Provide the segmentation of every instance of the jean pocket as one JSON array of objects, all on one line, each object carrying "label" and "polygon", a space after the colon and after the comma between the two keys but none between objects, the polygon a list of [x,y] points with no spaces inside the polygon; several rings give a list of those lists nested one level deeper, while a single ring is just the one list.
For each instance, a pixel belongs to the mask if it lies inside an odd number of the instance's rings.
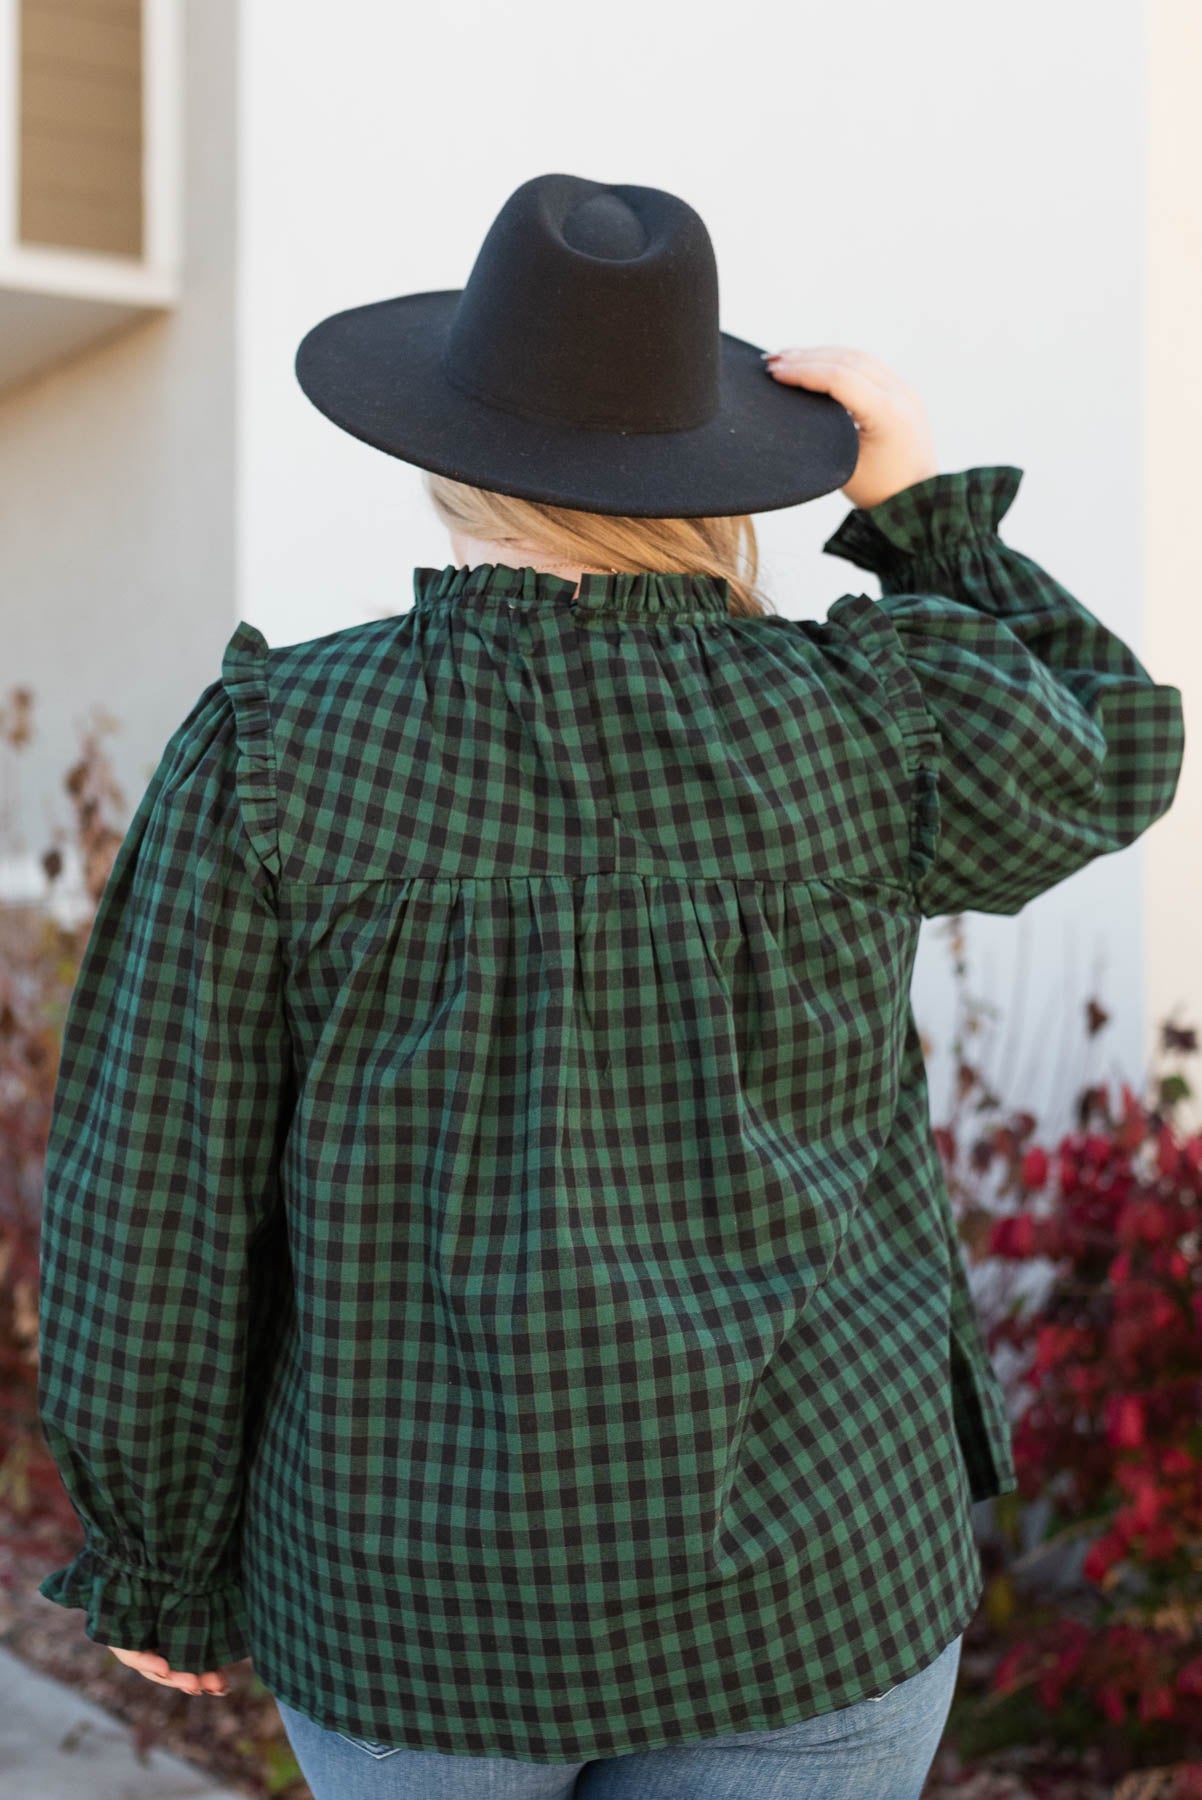
[{"label": "jean pocket", "polygon": [[398,1752],[403,1747],[364,1739],[342,1732],[336,1732],[338,1736],[375,1759],[379,1760]]}]

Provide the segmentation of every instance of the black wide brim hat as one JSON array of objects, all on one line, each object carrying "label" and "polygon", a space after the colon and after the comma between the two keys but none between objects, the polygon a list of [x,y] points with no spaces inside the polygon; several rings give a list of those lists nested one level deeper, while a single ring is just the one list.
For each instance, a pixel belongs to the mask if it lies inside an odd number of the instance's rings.
[{"label": "black wide brim hat", "polygon": [[303,391],[325,416],[359,440],[421,468],[488,490],[567,508],[637,517],[698,517],[755,513],[795,505],[833,491],[851,479],[858,459],[858,433],[850,412],[831,397],[781,383],[767,370],[759,346],[719,330],[717,266],[708,231],[694,208],[663,190],[548,173],[525,182],[507,200],[489,229],[464,289],[418,292],[351,307],[321,320],[301,341],[294,366]]}]

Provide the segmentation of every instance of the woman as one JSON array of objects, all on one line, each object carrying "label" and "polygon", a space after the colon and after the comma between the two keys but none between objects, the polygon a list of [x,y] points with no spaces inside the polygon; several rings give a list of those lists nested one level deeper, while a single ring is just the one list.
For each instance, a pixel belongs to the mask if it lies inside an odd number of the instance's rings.
[{"label": "woman", "polygon": [[[335,315],[307,335],[296,365],[304,391],[347,431],[426,470],[457,563],[415,570],[411,610],[275,650],[247,623],[163,754],[106,885],[67,1017],[48,1156],[41,1301],[41,1420],[87,1539],[40,1591],[87,1612],[86,1632],[152,1680],[203,1694],[249,1652],[316,1795],[917,1797],[932,1763],[982,1582],[971,1503],[1016,1487],[1005,1404],[975,1316],[933,1139],[909,982],[921,918],[966,909],[1010,913],[1094,858],[1131,844],[1172,802],[1183,750],[1181,699],[1055,580],[996,534],[1021,475],[1006,464],[940,473],[920,398],[872,357],[836,347],[770,357],[719,331],[713,248],[696,212],[663,191],[549,174],[522,185],[495,220],[463,291],[416,294]],[[839,488],[855,507],[824,547],[879,576],[883,598],[844,594],[821,623],[780,618],[756,594],[753,514]]]}]

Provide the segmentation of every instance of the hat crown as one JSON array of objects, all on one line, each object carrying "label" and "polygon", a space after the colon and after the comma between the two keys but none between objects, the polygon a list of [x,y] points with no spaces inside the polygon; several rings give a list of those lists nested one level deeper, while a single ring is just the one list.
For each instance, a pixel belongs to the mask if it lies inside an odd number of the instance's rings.
[{"label": "hat crown", "polygon": [[481,246],[447,331],[441,357],[442,374],[453,387],[501,410],[587,429],[636,433],[688,429],[705,423],[719,411],[721,354],[716,257],[704,221],[685,201],[660,189],[630,184],[611,186],[564,173],[536,177],[517,188],[497,214]]}]

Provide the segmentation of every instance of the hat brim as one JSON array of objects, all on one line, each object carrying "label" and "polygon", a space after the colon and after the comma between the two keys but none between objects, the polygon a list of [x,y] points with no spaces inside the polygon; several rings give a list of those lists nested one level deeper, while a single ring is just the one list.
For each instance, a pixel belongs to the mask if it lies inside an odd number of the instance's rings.
[{"label": "hat brim", "polygon": [[701,426],[673,432],[640,433],[578,428],[497,408],[462,392],[444,379],[439,360],[461,291],[440,290],[397,297],[340,311],[319,322],[302,339],[295,358],[295,373],[305,395],[334,424],[375,449],[464,483],[552,505],[625,516],[700,517],[762,512],[799,504],[833,491],[852,478],[858,458],[858,433],[850,413],[830,396],[781,383],[766,370],[758,346],[720,332],[720,403],[715,416]]}]

